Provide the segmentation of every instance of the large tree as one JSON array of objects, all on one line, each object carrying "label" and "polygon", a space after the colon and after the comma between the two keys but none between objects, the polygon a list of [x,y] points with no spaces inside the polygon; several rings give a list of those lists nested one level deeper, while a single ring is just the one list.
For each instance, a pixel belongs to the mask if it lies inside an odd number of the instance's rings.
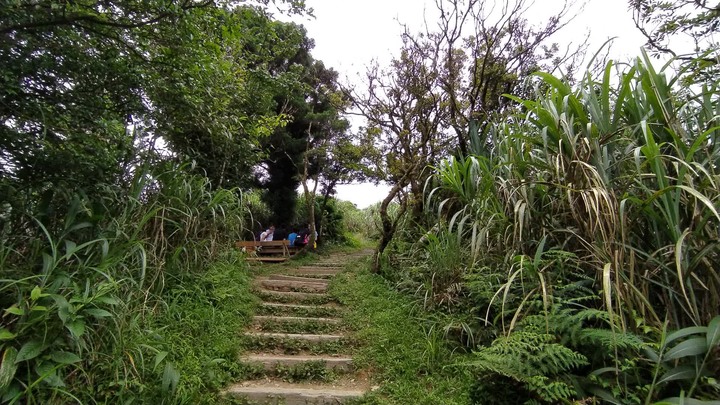
[{"label": "large tree", "polygon": [[328,140],[343,134],[348,129],[348,122],[340,117],[341,104],[337,87],[337,73],[312,57],[310,53],[314,43],[307,38],[304,28],[296,27],[302,35],[300,44],[295,53],[278,65],[278,69],[287,72],[287,79],[279,89],[275,98],[279,114],[287,119],[287,124],[276,129],[273,134],[263,141],[265,156],[260,173],[260,185],[266,189],[266,200],[274,214],[276,222],[281,225],[290,225],[295,220],[294,215],[297,202],[297,189],[300,184],[300,178],[305,171],[305,156],[308,151],[312,151],[314,156],[311,160],[310,174],[315,174],[319,169],[316,154],[318,148],[323,149]]},{"label": "large tree", "polygon": [[[235,186],[251,173],[250,167],[256,160],[258,138],[271,132],[280,122],[271,95],[263,91],[268,70],[266,49],[275,33],[253,22],[265,17],[260,8],[235,7],[243,2],[128,0],[98,1],[4,1],[0,6],[0,194],[0,203],[15,213],[25,212],[42,193],[49,201],[56,192],[98,194],[108,185],[120,185],[136,161],[137,146],[141,136],[163,137],[180,160],[195,160],[195,167],[211,178],[216,187]],[[293,12],[302,11],[302,1],[277,1],[290,6]]]},{"label": "large tree", "polygon": [[[300,79],[286,68],[289,62],[304,46],[304,35],[293,25],[275,21],[263,10],[251,7],[243,7],[230,11],[222,9],[206,10],[196,13],[173,29],[176,33],[174,40],[159,47],[160,60],[167,63],[160,66],[152,91],[155,108],[154,118],[163,137],[169,141],[173,150],[196,163],[195,167],[210,179],[215,187],[249,187],[253,185],[254,176],[253,167],[259,163],[262,157],[261,143],[284,123],[282,104],[277,97],[289,88],[300,85]],[[181,62],[189,67],[184,70],[173,69],[173,65]]]},{"label": "large tree", "polygon": [[[548,41],[567,23],[569,10],[567,5],[559,10],[542,25],[534,26],[526,20],[529,4],[526,0],[515,0],[495,9],[480,0],[436,0],[438,15],[437,28],[428,24],[423,32],[415,34],[407,30],[403,35],[403,48],[387,69],[373,67],[367,73],[367,90],[350,92],[355,106],[367,120],[370,131],[377,134],[379,147],[383,150],[384,159],[380,178],[392,184],[391,191],[380,206],[381,237],[375,258],[377,271],[380,256],[394,236],[401,215],[408,209],[414,223],[422,222],[423,185],[429,174],[427,167],[452,154],[488,153],[492,140],[485,136],[487,123],[496,115],[504,113],[510,103],[502,96],[506,93],[523,94],[523,86],[530,73],[548,66],[565,67],[572,71],[572,59],[576,52],[560,53],[557,45]],[[400,204],[399,216],[392,217],[387,209],[394,200]]]}]

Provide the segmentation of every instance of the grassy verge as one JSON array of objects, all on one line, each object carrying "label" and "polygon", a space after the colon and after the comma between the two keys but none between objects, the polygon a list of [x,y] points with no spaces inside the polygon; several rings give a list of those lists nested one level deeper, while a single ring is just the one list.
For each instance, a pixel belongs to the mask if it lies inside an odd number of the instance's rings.
[{"label": "grassy verge", "polygon": [[163,389],[158,398],[144,398],[143,402],[183,404],[204,404],[227,403],[220,393],[225,386],[239,379],[248,372],[237,362],[240,345],[240,331],[250,323],[255,301],[251,293],[250,278],[245,262],[234,253],[220,260],[189,282],[185,280],[167,293],[167,306],[155,320],[157,334],[161,336],[168,361],[162,373]]},{"label": "grassy verge", "polygon": [[363,400],[362,404],[468,404],[471,381],[470,376],[462,369],[452,366],[459,358],[443,342],[441,331],[426,327],[422,321],[424,317],[417,313],[412,301],[392,290],[380,277],[371,274],[358,265],[356,271],[343,273],[334,280],[331,286],[332,294],[347,307],[346,321],[356,331],[359,344],[355,356],[355,361],[358,367],[369,372],[376,389]]}]

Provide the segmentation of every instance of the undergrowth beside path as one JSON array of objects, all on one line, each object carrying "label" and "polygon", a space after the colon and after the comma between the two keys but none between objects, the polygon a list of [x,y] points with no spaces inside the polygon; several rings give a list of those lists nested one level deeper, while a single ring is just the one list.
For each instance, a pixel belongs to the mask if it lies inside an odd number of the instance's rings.
[{"label": "undergrowth beside path", "polygon": [[165,337],[166,349],[176,369],[178,386],[174,398],[161,397],[154,403],[193,404],[226,403],[219,390],[244,372],[243,368],[237,362],[240,339],[238,332],[247,326],[251,319],[255,299],[250,291],[250,277],[245,263],[239,255],[233,253],[210,266],[205,273],[198,277],[195,283],[184,283],[168,292],[168,307],[156,321],[157,327]]},{"label": "undergrowth beside path", "polygon": [[357,367],[368,371],[375,386],[373,392],[368,394],[361,403],[382,405],[389,404],[468,404],[471,381],[470,375],[456,365],[461,355],[453,353],[442,340],[442,331],[425,327],[413,301],[392,290],[380,276],[370,274],[366,268],[370,265],[356,266],[355,271],[342,273],[331,283],[331,293],[348,308],[345,321],[355,330],[360,345],[354,357]]}]

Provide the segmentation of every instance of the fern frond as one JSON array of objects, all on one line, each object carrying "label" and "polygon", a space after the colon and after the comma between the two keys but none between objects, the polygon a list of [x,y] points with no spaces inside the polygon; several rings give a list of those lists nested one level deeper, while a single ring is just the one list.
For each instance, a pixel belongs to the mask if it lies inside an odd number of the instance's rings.
[{"label": "fern frond", "polygon": [[484,370],[514,378],[520,381],[527,382],[527,377],[540,376],[553,376],[565,374],[572,370],[582,366],[588,364],[586,357],[564,346],[554,342],[554,337],[550,335],[527,332],[516,332],[509,336],[499,338],[489,347],[483,348],[475,353],[476,359],[468,365]]},{"label": "fern frond", "polygon": [[538,398],[547,403],[557,403],[572,398],[578,394],[572,387],[562,380],[568,377],[573,370],[588,364],[587,358],[567,347],[555,342],[555,337],[551,335],[524,331],[519,331],[508,336],[496,339],[490,347],[484,347],[474,353],[476,359],[466,364],[483,374],[498,375],[510,378],[523,384],[528,391]]},{"label": "fern frond", "polygon": [[573,398],[577,395],[576,390],[572,387],[564,382],[560,381],[549,381],[549,379],[545,377],[533,377],[528,384],[528,388],[537,395],[544,401],[552,403],[560,403]]},{"label": "fern frond", "polygon": [[637,336],[630,333],[605,329],[593,328],[583,328],[580,334],[583,343],[593,346],[601,346],[608,350],[613,350],[618,349],[625,350],[629,349],[636,350],[640,350],[643,346],[643,341]]}]

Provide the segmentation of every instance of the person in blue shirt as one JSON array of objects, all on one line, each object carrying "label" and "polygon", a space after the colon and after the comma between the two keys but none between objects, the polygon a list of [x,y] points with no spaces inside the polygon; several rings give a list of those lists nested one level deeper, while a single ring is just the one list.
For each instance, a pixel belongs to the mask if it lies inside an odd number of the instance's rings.
[{"label": "person in blue shirt", "polygon": [[289,239],[289,244],[290,246],[294,246],[295,245],[295,241],[298,235],[297,230],[296,228],[293,228],[291,233],[287,236],[288,241]]}]

